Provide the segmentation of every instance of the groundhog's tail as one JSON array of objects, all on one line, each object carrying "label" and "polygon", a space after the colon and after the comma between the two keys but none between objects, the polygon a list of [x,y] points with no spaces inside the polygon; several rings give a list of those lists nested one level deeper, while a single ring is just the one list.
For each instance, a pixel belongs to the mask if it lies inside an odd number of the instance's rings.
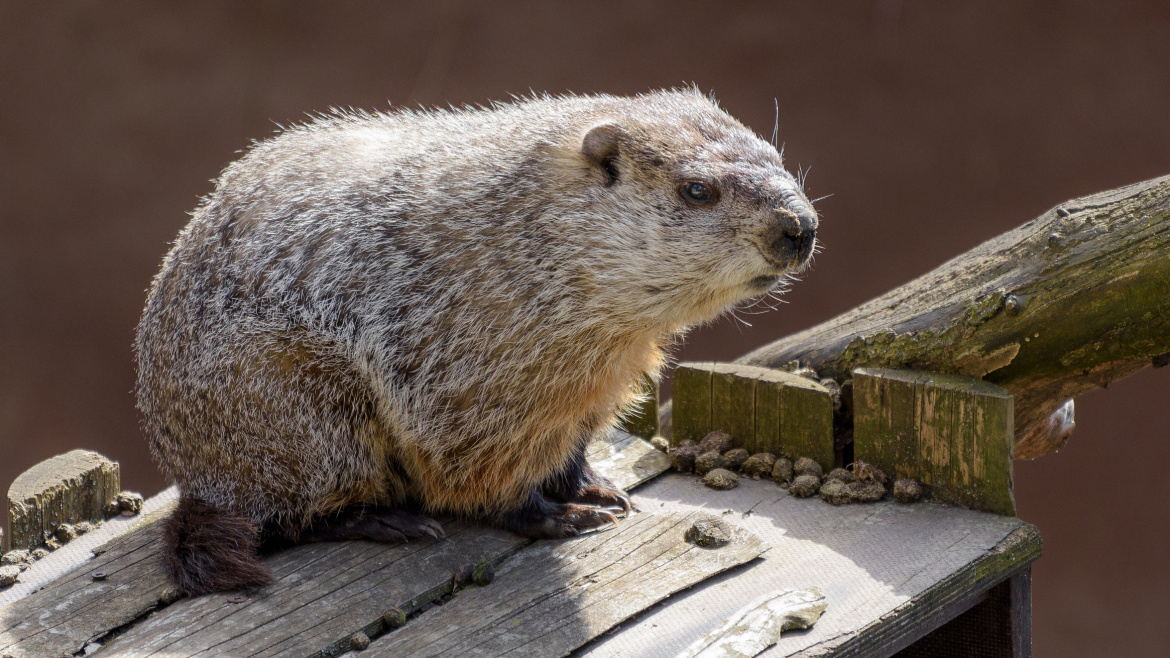
[{"label": "groundhog's tail", "polygon": [[174,583],[185,593],[192,596],[244,587],[265,585],[272,581],[271,573],[260,563],[258,555],[259,532],[249,519],[233,515],[210,505],[197,497],[181,495],[176,509],[164,522],[164,565]]}]

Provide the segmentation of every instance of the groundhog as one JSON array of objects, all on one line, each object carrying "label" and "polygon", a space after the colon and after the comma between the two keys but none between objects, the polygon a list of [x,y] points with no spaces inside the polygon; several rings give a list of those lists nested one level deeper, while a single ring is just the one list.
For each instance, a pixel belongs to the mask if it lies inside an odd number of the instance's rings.
[{"label": "groundhog", "polygon": [[270,578],[256,551],[270,537],[293,542],[355,538],[397,542],[442,532],[432,513],[479,520],[534,538],[563,538],[606,523],[632,508],[626,494],[591,469],[583,454],[587,443],[637,403],[642,373],[657,377],[671,341],[693,325],[711,320],[738,302],[770,292],[807,263],[814,249],[817,215],[776,149],[695,90],[683,88],[634,96],[541,96],[485,107],[435,111],[335,112],[282,131],[227,167],[177,239],[153,282],[135,340],[138,402],[154,458],[182,492],[177,509],[165,523],[165,562],[178,587],[190,595],[265,584]]}]

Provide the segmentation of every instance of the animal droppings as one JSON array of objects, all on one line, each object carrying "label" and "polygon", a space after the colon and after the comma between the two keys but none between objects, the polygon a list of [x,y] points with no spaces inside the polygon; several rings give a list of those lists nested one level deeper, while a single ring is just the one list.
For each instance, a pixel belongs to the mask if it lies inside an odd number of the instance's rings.
[{"label": "animal droppings", "polygon": [[823,476],[823,468],[814,460],[807,457],[802,457],[797,459],[794,465],[794,471],[796,475],[810,475],[815,477],[819,481]]},{"label": "animal droppings", "polygon": [[750,456],[748,452],[742,448],[734,448],[723,454],[727,460],[727,464],[726,468],[730,470],[737,471],[747,462]]},{"label": "animal droppings", "polygon": [[788,490],[793,496],[802,498],[811,496],[816,494],[820,487],[820,479],[814,475],[808,474],[804,474],[796,477],[789,486]]},{"label": "animal droppings", "polygon": [[772,478],[776,483],[786,487],[790,484],[794,476],[794,468],[791,461],[784,458],[779,458],[774,465],[771,474]]},{"label": "animal droppings", "polygon": [[705,516],[696,520],[684,534],[684,540],[704,548],[717,548],[728,544],[732,538],[732,532],[730,526],[720,518],[712,516]]},{"label": "animal droppings", "polygon": [[682,473],[690,473],[694,471],[696,459],[698,455],[697,448],[692,444],[690,445],[682,445],[672,448],[669,453],[672,461],[672,468],[676,471]]},{"label": "animal droppings", "polygon": [[855,474],[843,468],[835,468],[827,475],[826,480],[834,481],[838,481],[844,484],[848,484],[857,481]]},{"label": "animal droppings", "polygon": [[704,477],[703,481],[706,486],[715,489],[730,489],[736,487],[739,482],[739,477],[733,472],[723,468],[715,468],[708,472]]},{"label": "animal droppings", "polygon": [[699,444],[699,454],[715,451],[721,453],[726,452],[732,448],[732,437],[719,429],[708,434]]},{"label": "animal droppings", "polygon": [[776,456],[771,453],[757,453],[746,460],[741,466],[740,471],[743,475],[757,479],[771,474],[777,460]]},{"label": "animal droppings", "polygon": [[713,469],[725,469],[727,466],[727,458],[718,452],[713,450],[701,454],[695,459],[694,470],[697,475],[705,475]]},{"label": "animal droppings", "polygon": [[887,476],[882,470],[871,464],[865,462],[857,461],[853,465],[853,472],[859,481],[866,483],[876,483],[884,486],[887,481]]}]

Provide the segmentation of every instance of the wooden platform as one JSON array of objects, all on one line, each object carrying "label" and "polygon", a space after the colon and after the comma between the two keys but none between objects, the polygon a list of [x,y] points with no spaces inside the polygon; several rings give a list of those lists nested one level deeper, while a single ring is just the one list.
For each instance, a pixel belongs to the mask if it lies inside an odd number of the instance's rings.
[{"label": "wooden platform", "polygon": [[[565,541],[533,543],[505,532],[458,523],[446,524],[447,539],[396,546],[351,542],[299,546],[267,558],[277,583],[261,592],[177,599],[157,567],[158,526],[151,522],[167,512],[166,492],[147,503],[155,512],[90,558],[85,546],[71,544],[51,555],[58,572],[68,570],[71,550],[82,564],[51,579],[41,564],[21,575],[39,588],[0,608],[0,656],[56,656],[88,651],[97,656],[336,656],[373,638],[363,655],[515,655],[674,656],[757,596],[781,589],[818,587],[829,605],[813,629],[788,632],[765,655],[892,655],[968,610],[1000,601],[1006,583],[1018,582],[1041,549],[1035,529],[1019,520],[926,502],[905,506],[889,503],[835,507],[816,499],[796,499],[772,482],[745,480],[733,491],[707,490],[695,477],[663,473],[666,458],[642,440],[624,435],[593,446],[591,460],[626,488],[658,476],[634,493],[641,511],[614,528]],[[736,540],[720,549],[700,548],[681,539],[685,529],[705,515],[715,515],[734,526]],[[496,580],[483,587],[465,583],[458,573],[487,561],[497,566]],[[1018,612],[1026,606],[1020,586],[1004,600]],[[389,631],[386,623],[398,614],[412,615],[404,627]]]}]

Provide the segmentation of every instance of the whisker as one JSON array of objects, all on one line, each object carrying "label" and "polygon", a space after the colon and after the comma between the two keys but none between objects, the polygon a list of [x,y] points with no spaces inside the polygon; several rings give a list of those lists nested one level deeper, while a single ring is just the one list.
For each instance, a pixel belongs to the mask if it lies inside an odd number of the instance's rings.
[{"label": "whisker", "polygon": [[[775,112],[774,129],[772,135],[771,143],[774,148],[776,147],[778,136],[778,99],[774,97]],[[781,152],[781,158],[782,156],[782,150]]]}]

